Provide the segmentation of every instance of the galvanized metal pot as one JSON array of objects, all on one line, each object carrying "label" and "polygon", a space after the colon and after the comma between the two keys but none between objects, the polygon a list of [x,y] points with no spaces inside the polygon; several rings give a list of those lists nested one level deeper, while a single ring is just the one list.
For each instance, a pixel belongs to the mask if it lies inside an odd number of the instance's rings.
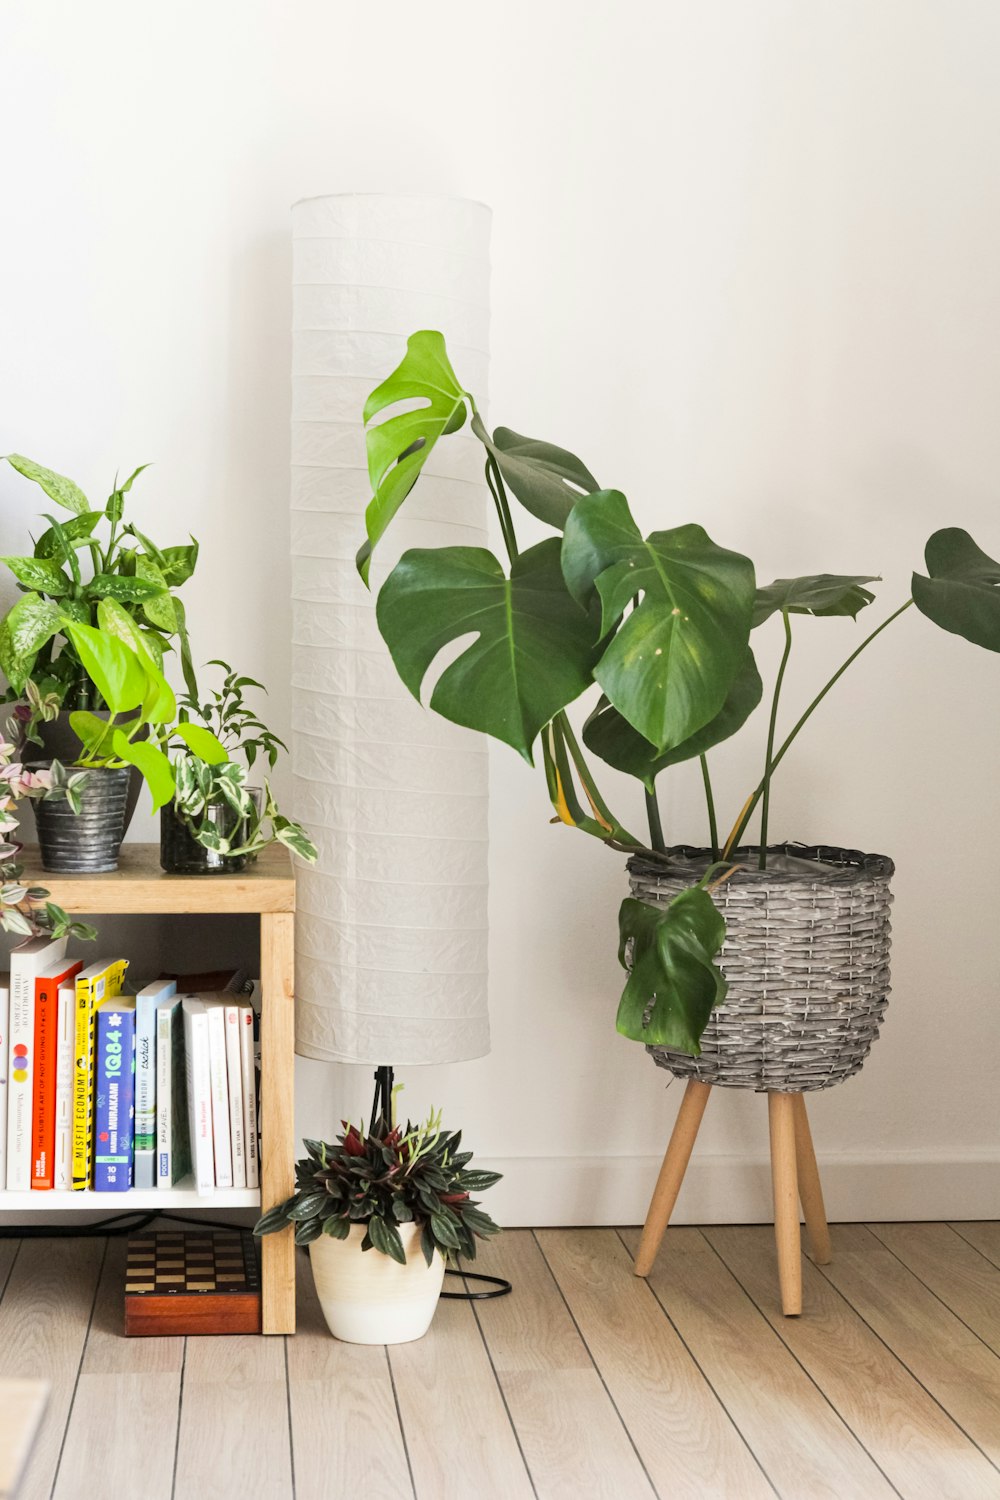
[{"label": "galvanized metal pot", "polygon": [[[697,1058],[661,1047],[647,1048],[656,1063],[679,1077],[694,1078],[708,1084],[773,1092],[800,1092],[828,1088],[859,1071],[878,1034],[890,991],[890,880],[895,867],[887,857],[833,847],[786,844],[769,849],[769,868],[757,869],[759,848],[740,848],[734,856],[743,867],[712,895],[727,924],[727,936],[718,961],[729,983],[726,998],[711,1014]],[[633,858],[629,863],[631,894],[650,904],[666,903],[701,877],[711,860],[710,852],[682,846],[669,850],[669,866]]]},{"label": "galvanized metal pot", "polygon": [[[55,720],[38,724],[37,733],[42,742],[40,749],[35,752],[41,763],[58,760],[64,765],[69,765],[81,754],[81,742],[70,726],[70,710],[61,710]],[[129,766],[124,829],[129,827],[136,808],[142,785],[142,777],[137,768]],[[98,718],[107,719],[109,712],[105,709],[91,710]],[[137,737],[145,738],[145,730]],[[28,751],[35,746],[27,746]]]},{"label": "galvanized metal pot", "polygon": [[80,791],[81,811],[75,814],[66,800],[39,800],[33,804],[42,866],[46,871],[67,873],[78,872],[97,873],[117,870],[118,856],[125,830],[131,767],[87,769],[87,778]]}]

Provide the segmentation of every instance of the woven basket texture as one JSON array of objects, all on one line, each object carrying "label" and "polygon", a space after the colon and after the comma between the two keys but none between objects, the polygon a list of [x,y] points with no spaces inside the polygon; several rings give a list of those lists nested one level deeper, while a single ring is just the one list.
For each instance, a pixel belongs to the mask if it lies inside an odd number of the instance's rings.
[{"label": "woven basket texture", "polygon": [[[735,852],[743,867],[712,894],[727,923],[727,936],[718,961],[728,981],[727,999],[714,1010],[701,1040],[702,1054],[696,1058],[661,1047],[647,1047],[655,1062],[679,1077],[762,1092],[805,1092],[831,1087],[858,1072],[879,1032],[890,989],[890,880],[895,867],[887,857],[828,846],[781,844],[768,849],[779,868],[757,870],[759,850],[748,846]],[[650,904],[665,903],[700,878],[710,861],[709,851],[680,846],[668,850],[669,866],[634,858],[628,864],[632,894]],[[815,875],[802,862],[816,863]]]}]

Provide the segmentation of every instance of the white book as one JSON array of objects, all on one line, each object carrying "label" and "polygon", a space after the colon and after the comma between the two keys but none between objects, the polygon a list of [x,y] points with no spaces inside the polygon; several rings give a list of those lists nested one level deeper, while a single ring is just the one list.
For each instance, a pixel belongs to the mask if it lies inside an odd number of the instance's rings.
[{"label": "white book", "polygon": [[254,1054],[253,1012],[251,1005],[239,1005],[239,1015],[240,1055],[246,1165],[246,1181],[249,1188],[259,1188],[259,1148],[257,1122],[256,1072]]},{"label": "white book", "polygon": [[157,1039],[157,1007],[160,1001],[176,995],[176,980],[159,980],[143,987],[136,996],[135,1111],[134,1186],[138,1189],[152,1189],[156,1182],[156,1135],[157,1079],[156,1051]]},{"label": "white book", "polygon": [[215,1169],[215,1184],[217,1188],[231,1188],[233,1184],[233,1171],[225,1029],[224,1002],[215,997],[203,999],[208,1018],[209,1052],[213,1138]]},{"label": "white book", "polygon": [[9,1006],[9,974],[3,974],[0,978],[0,1192],[5,1187],[6,1181],[7,1096],[8,1080],[8,1059],[9,1053],[8,1040]]},{"label": "white book", "polygon": [[56,1092],[53,1190],[66,1190],[72,1188],[72,1124],[73,1114],[76,987],[74,982],[59,987],[58,996],[56,1052]]},{"label": "white book", "polygon": [[182,1000],[191,1159],[198,1195],[210,1196],[215,1190],[215,1175],[213,1142],[211,1076],[209,1056],[209,1016],[205,1005],[198,997],[190,996]]},{"label": "white book", "polygon": [[227,1074],[233,1173],[233,1187],[240,1188],[247,1187],[246,1157],[242,1091],[242,1066],[240,1052],[240,1021],[238,1005],[227,1001],[224,1006]]},{"label": "white book", "polygon": [[31,1185],[33,1079],[35,1071],[34,1045],[35,999],[35,979],[44,967],[65,956],[67,939],[38,938],[30,939],[14,948],[10,955],[9,1054],[7,1100],[7,1141],[6,1184],[9,1191],[28,1191]]}]

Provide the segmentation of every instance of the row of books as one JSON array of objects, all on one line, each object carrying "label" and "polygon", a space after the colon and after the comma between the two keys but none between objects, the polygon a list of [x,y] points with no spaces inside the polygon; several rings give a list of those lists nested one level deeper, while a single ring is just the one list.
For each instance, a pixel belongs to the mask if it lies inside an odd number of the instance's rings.
[{"label": "row of books", "polygon": [[93,1190],[109,1192],[172,1187],[192,1173],[199,1194],[260,1185],[254,1007],[233,985],[225,992],[185,993],[176,979],[161,979],[141,987],[135,995],[123,993],[128,960],[106,958],[86,967],[66,958],[66,939],[29,939],[11,952],[9,976],[0,976],[0,1191]]}]

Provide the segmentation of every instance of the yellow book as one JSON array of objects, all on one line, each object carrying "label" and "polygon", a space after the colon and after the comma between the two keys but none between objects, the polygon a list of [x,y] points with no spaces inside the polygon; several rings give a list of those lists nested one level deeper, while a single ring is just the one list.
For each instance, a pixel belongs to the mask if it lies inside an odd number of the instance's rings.
[{"label": "yellow book", "polygon": [[93,1095],[96,1012],[105,999],[110,999],[121,992],[128,961],[123,959],[103,959],[80,972],[76,978],[75,1059],[73,1086],[72,1149],[72,1186],[75,1191],[91,1187],[93,1160]]}]

